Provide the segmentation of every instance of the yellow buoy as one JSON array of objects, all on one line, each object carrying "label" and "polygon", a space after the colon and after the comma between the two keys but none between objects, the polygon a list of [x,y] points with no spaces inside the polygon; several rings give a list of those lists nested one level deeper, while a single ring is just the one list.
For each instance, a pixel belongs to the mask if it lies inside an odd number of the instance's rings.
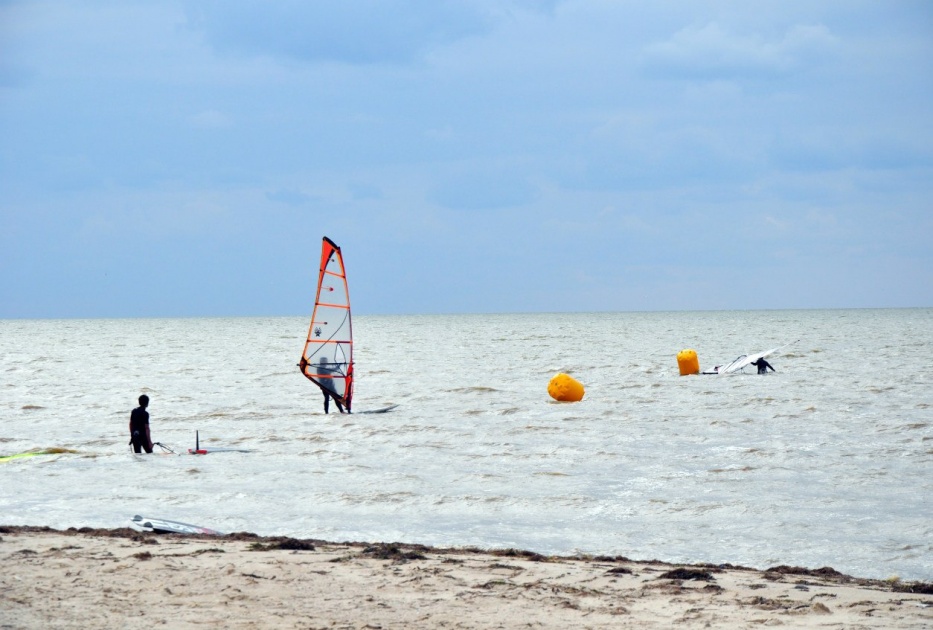
[{"label": "yellow buoy", "polygon": [[565,373],[558,373],[549,381],[547,389],[550,396],[557,401],[563,401],[574,402],[579,401],[583,398],[585,391],[581,383]]},{"label": "yellow buoy", "polygon": [[698,374],[700,370],[698,357],[696,351],[692,349],[687,349],[680,351],[677,355],[677,360],[680,372],[681,375]]}]

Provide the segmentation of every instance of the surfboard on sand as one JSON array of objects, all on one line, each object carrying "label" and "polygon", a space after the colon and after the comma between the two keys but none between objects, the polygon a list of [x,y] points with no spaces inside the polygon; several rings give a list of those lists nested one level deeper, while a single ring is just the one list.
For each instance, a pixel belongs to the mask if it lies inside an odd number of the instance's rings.
[{"label": "surfboard on sand", "polygon": [[210,535],[223,535],[222,532],[201,526],[163,519],[146,517],[139,515],[135,515],[130,520],[129,524],[131,528],[137,531],[151,533],[203,534]]}]

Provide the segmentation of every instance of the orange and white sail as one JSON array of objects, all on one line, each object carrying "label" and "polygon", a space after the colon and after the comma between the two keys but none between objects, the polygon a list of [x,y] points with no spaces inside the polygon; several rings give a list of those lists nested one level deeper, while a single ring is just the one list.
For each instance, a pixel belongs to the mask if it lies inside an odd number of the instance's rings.
[{"label": "orange and white sail", "polygon": [[350,412],[351,408],[353,385],[353,348],[350,303],[345,268],[340,248],[325,236],[323,242],[314,308],[306,341],[299,366],[303,374],[323,390],[329,393]]}]

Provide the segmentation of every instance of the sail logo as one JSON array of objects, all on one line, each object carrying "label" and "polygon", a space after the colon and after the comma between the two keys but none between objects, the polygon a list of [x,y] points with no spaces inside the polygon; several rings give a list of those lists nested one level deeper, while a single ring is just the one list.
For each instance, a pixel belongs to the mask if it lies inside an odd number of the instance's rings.
[{"label": "sail logo", "polygon": [[322,329],[320,327],[316,327],[314,330],[314,333],[315,337],[320,337],[322,333]]}]

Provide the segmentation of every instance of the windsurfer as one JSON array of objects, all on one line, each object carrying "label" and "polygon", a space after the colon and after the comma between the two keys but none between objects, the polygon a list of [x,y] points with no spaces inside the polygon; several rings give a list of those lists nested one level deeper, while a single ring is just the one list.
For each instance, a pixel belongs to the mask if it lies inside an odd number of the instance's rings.
[{"label": "windsurfer", "polygon": [[326,356],[321,356],[317,365],[315,366],[317,374],[324,377],[319,380],[324,397],[324,408],[325,414],[329,414],[329,403],[332,398],[340,413],[345,413],[344,409],[336,392],[334,381],[333,374],[338,372],[338,368],[332,367]]},{"label": "windsurfer", "polygon": [[138,400],[140,406],[132,410],[129,425],[129,429],[131,437],[130,443],[133,448],[135,453],[141,453],[143,448],[148,453],[152,453],[153,449],[153,445],[151,438],[149,424],[149,414],[146,410],[149,403],[149,397],[143,393]]},{"label": "windsurfer", "polygon": [[769,368],[773,373],[775,371],[773,367],[768,363],[763,356],[756,361],[751,362],[751,365],[757,366],[758,374],[766,374]]}]

